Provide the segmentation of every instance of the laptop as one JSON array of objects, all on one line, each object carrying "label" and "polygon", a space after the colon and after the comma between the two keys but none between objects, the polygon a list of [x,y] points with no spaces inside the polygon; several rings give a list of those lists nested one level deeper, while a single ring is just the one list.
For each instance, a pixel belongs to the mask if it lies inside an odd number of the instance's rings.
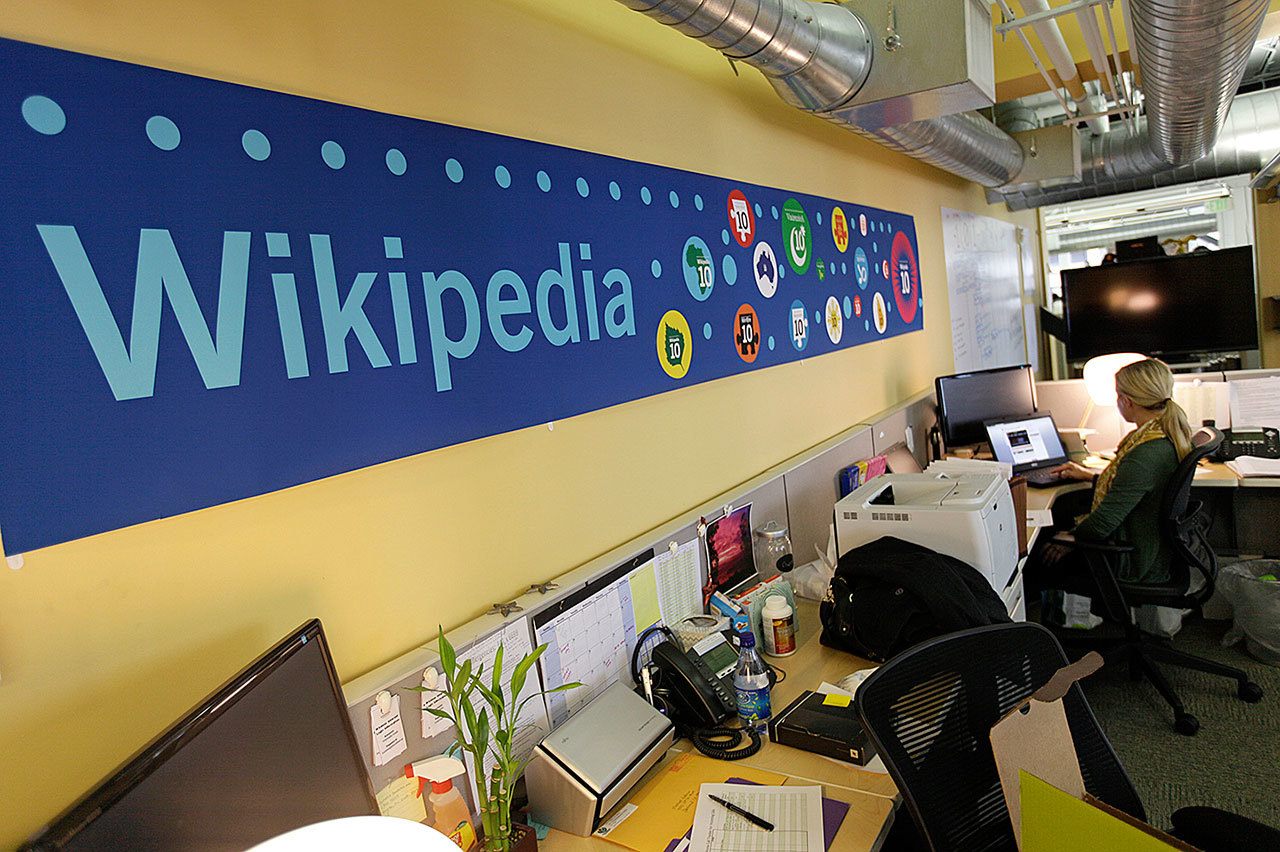
[{"label": "laptop", "polygon": [[1036,487],[1053,487],[1063,481],[1051,473],[1053,469],[1067,462],[1068,456],[1051,415],[1046,412],[1009,418],[1003,418],[986,422],[985,426],[992,451],[998,461],[1011,464],[1015,475],[1025,477],[1030,485]]}]

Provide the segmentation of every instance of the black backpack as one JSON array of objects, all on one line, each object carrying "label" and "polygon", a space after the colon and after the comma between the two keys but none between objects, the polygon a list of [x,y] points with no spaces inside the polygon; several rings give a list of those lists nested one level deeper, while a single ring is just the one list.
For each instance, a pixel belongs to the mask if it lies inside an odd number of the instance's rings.
[{"label": "black backpack", "polygon": [[920,642],[961,629],[1010,621],[1002,601],[979,571],[954,558],[893,537],[885,537],[852,550],[841,557],[819,614],[823,627],[821,644],[847,651],[880,663]]}]

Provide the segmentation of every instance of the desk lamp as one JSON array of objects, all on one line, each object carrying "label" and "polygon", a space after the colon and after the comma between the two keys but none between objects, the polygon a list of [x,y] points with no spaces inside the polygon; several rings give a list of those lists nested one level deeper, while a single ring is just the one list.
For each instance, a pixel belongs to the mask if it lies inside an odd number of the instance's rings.
[{"label": "desk lamp", "polygon": [[1121,369],[1130,364],[1145,360],[1146,356],[1135,353],[1116,353],[1094,357],[1087,361],[1083,369],[1083,378],[1090,398],[1080,422],[1080,428],[1084,429],[1096,406],[1108,408],[1118,411],[1115,384],[1115,376]]},{"label": "desk lamp", "polygon": [[381,816],[359,816],[329,820],[293,830],[252,847],[251,852],[316,852],[322,850],[381,849],[385,850],[410,849],[428,852],[459,852],[458,847],[442,833],[428,826],[406,819]]}]

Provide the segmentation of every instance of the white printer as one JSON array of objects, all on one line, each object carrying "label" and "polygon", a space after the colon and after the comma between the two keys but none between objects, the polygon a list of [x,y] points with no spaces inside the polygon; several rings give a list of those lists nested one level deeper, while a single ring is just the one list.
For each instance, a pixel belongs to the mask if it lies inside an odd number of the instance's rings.
[{"label": "white printer", "polygon": [[1019,558],[1015,511],[1008,482],[998,474],[963,474],[949,479],[926,473],[881,475],[856,489],[835,504],[835,523],[838,554],[843,555],[851,549],[888,535],[929,548],[969,564],[985,576],[997,594],[1003,594],[1013,578]]}]

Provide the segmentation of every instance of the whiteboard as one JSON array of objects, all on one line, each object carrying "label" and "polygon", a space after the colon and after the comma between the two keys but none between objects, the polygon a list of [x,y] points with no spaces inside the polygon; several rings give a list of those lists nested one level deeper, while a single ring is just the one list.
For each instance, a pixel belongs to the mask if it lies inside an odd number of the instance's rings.
[{"label": "whiteboard", "polygon": [[1017,227],[1005,221],[943,207],[942,213],[955,372],[965,372],[1029,363],[1023,303],[1023,267]]}]

